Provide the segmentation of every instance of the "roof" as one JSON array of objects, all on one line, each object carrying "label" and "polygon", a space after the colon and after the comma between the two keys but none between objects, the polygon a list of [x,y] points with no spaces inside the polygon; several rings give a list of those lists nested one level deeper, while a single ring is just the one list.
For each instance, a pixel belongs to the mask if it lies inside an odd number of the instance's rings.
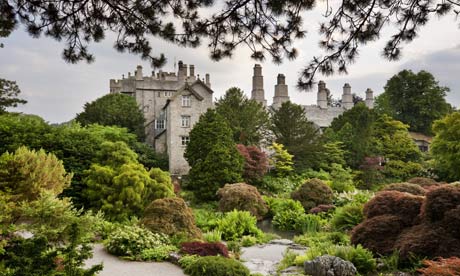
[{"label": "roof", "polygon": [[[204,100],[204,98],[195,90],[192,87],[189,83],[185,83],[182,87],[178,89],[174,96],[167,100],[165,106],[162,108],[164,109],[168,106],[170,102],[174,100],[180,95],[182,91],[187,91],[191,93],[193,95],[200,101]],[[203,86],[207,87],[206,85]]]},{"label": "roof", "polygon": [[415,132],[409,132],[409,134],[413,140],[421,141],[425,141],[431,144],[433,137],[425,135],[426,134]]},{"label": "roof", "polygon": [[303,106],[307,119],[315,124],[321,128],[329,127],[332,123],[333,119],[344,113],[345,109],[341,107],[329,107],[325,109],[319,107],[319,106],[315,105],[312,105],[308,106]]}]

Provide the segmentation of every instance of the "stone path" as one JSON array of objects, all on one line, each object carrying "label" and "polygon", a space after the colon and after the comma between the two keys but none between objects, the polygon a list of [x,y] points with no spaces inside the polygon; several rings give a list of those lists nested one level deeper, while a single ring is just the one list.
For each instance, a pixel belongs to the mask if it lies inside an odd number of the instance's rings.
[{"label": "stone path", "polygon": [[300,247],[292,242],[291,240],[282,239],[280,240],[272,240],[270,243],[262,245],[257,245],[249,247],[243,248],[243,252],[240,259],[242,260],[244,265],[253,273],[260,273],[264,275],[276,275],[276,268],[278,264],[283,258],[285,252],[288,248],[291,250],[299,252],[300,255],[305,252],[306,248]]},{"label": "stone path", "polygon": [[97,275],[102,276],[185,276],[182,270],[177,266],[167,262],[136,262],[123,260],[107,253],[104,249],[103,245],[99,244],[95,244],[93,252],[93,258],[86,262],[86,267],[97,264],[102,262],[105,268]]}]

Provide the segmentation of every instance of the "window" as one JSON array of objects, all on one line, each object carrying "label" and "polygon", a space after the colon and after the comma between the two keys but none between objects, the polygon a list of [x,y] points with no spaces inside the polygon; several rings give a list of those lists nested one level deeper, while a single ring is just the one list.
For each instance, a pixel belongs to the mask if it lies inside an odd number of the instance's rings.
[{"label": "window", "polygon": [[191,105],[191,99],[190,95],[183,95],[182,98],[182,106],[185,107],[190,107]]},{"label": "window", "polygon": [[171,97],[172,96],[172,92],[170,91],[164,91],[164,96],[167,97]]},{"label": "window", "polygon": [[181,126],[184,127],[188,127],[186,128],[190,127],[190,123],[191,117],[187,115],[183,115],[182,117],[181,115]]},{"label": "window", "polygon": [[164,129],[165,127],[165,120],[156,120],[155,128],[158,129]]},{"label": "window", "polygon": [[189,136],[181,136],[181,144],[182,146],[186,146],[190,141],[190,140]]}]

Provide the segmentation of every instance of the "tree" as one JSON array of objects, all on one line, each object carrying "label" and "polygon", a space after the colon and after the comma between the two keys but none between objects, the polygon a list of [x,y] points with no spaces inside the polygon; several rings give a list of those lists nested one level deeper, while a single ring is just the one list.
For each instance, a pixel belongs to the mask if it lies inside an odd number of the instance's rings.
[{"label": "tree", "polygon": [[0,156],[0,192],[11,194],[16,201],[29,201],[37,199],[43,192],[50,192],[55,195],[59,195],[65,187],[69,185],[73,174],[67,174],[61,161],[57,159],[54,154],[48,154],[43,150],[38,151],[30,150],[25,147],[20,147],[14,153],[5,153]]},{"label": "tree", "polygon": [[282,144],[290,154],[294,155],[294,165],[297,170],[301,170],[309,168],[317,168],[319,163],[321,162],[320,157],[323,143],[321,137],[319,129],[314,126],[312,122],[308,121],[302,106],[289,102],[285,102],[279,109],[274,111],[272,117],[272,124],[271,129],[275,137],[276,143]]},{"label": "tree", "polygon": [[460,112],[454,112],[444,117],[443,119],[434,122],[433,129],[435,136],[431,145],[431,151],[435,164],[435,168],[440,178],[447,181],[458,181],[460,178],[460,131],[459,133],[460,125]]},{"label": "tree", "polygon": [[293,160],[292,162],[293,156],[286,150],[285,150],[283,145],[274,142],[270,148],[269,149],[273,151],[273,153],[270,157],[269,161],[271,166],[273,166],[275,170],[275,174],[278,176],[286,176],[292,172],[293,170]]},{"label": "tree", "polygon": [[145,140],[145,130],[144,125],[145,119],[142,112],[139,108],[135,99],[136,98],[121,94],[108,94],[90,103],[85,103],[84,111],[76,115],[76,121],[80,123],[84,126],[91,124],[98,124],[106,126],[114,126],[125,127],[131,132],[137,135],[139,140]]},{"label": "tree", "polygon": [[[230,0],[212,10],[213,0],[201,0],[177,1],[163,0],[154,2],[148,1],[122,1],[114,2],[102,0],[72,2],[60,0],[51,3],[44,1],[20,1],[8,0],[0,2],[0,37],[8,37],[21,21],[25,26],[31,36],[38,37],[42,34],[60,41],[64,40],[67,44],[62,54],[66,61],[74,63],[84,60],[90,62],[95,59],[88,49],[89,43],[102,41],[106,31],[116,32],[114,47],[120,51],[128,51],[139,55],[144,59],[148,59],[155,68],[164,64],[167,60],[163,54],[153,52],[154,47],[149,43],[150,35],[181,46],[198,47],[204,38],[208,39],[211,59],[218,60],[231,56],[239,44],[246,45],[251,51],[251,57],[257,60],[263,60],[268,53],[275,63],[280,63],[284,58],[293,59],[299,54],[293,46],[296,40],[304,38],[306,34],[303,19],[307,16],[305,12],[314,8],[317,1],[313,0],[265,1],[253,0]],[[421,29],[433,15],[443,16],[452,11],[457,14],[460,6],[459,0],[445,1],[440,0],[432,1],[411,0],[407,1],[349,1],[336,5],[328,5],[325,14],[326,19],[320,26],[321,39],[320,44],[326,54],[322,57],[314,57],[301,73],[298,86],[305,89],[310,88],[314,82],[314,76],[317,71],[327,75],[347,72],[347,66],[355,61],[361,46],[376,39],[390,26],[395,26],[393,33],[383,50],[383,55],[391,61],[400,57],[402,44],[412,41]]]},{"label": "tree", "polygon": [[216,102],[216,112],[223,116],[232,130],[234,142],[248,146],[249,145],[260,145],[267,130],[269,121],[269,116],[262,105],[254,100],[249,100],[241,89],[234,87],[227,90],[224,96]]},{"label": "tree", "polygon": [[3,79],[0,78],[0,114],[5,112],[7,107],[17,107],[18,104],[23,104],[27,103],[27,101],[22,99],[17,98],[17,97],[21,91],[20,91],[19,87],[16,83],[16,82]]},{"label": "tree", "polygon": [[110,220],[122,221],[128,219],[133,216],[141,216],[145,206],[155,199],[174,196],[173,188],[170,178],[169,180],[156,169],[152,169],[149,173],[137,160],[137,156],[124,142],[104,142],[96,156],[93,163],[87,172],[84,181],[87,187],[84,191],[84,195],[86,196],[91,208],[103,211]]},{"label": "tree", "polygon": [[268,169],[269,163],[267,156],[263,151],[255,146],[245,146],[239,143],[237,146],[238,151],[244,159],[244,166],[243,177],[246,182],[253,184],[261,180],[263,176],[267,173]]},{"label": "tree", "polygon": [[445,100],[446,93],[449,92],[449,88],[440,86],[432,74],[423,70],[415,74],[410,70],[403,70],[386,82],[384,93],[378,96],[376,100],[376,109],[382,113],[387,114],[404,123],[409,125],[411,131],[420,132],[428,135],[431,134],[431,126],[434,121],[441,118],[450,112],[453,108]]},{"label": "tree", "polygon": [[184,155],[191,167],[189,174],[189,186],[195,193],[197,197],[204,200],[211,199],[216,199],[216,193],[218,189],[229,183],[236,183],[242,181],[243,165],[243,157],[239,154],[235,144],[232,138],[232,132],[230,128],[223,117],[214,110],[210,109],[201,116],[199,120],[194,126],[190,133],[190,141],[187,147]]}]

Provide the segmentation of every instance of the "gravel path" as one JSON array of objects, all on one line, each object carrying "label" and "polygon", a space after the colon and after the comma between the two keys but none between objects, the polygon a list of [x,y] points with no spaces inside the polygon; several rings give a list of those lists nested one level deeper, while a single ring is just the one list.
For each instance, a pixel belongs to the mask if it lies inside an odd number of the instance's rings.
[{"label": "gravel path", "polygon": [[136,262],[123,260],[109,254],[105,251],[103,245],[99,244],[95,244],[93,252],[93,258],[86,262],[86,267],[91,266],[102,262],[105,268],[99,274],[99,276],[185,276],[182,270],[177,266],[167,262]]}]

